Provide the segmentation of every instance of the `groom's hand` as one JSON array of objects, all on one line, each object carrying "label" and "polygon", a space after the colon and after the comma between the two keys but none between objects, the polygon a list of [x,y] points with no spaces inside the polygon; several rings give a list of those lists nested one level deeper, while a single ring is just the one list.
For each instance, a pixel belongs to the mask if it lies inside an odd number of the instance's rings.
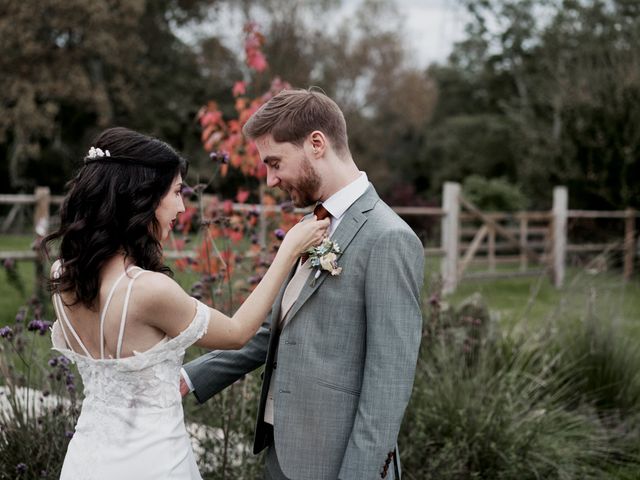
[{"label": "groom's hand", "polygon": [[180,376],[180,388],[179,386],[181,397],[185,397],[190,391],[189,387],[186,382],[182,376]]}]

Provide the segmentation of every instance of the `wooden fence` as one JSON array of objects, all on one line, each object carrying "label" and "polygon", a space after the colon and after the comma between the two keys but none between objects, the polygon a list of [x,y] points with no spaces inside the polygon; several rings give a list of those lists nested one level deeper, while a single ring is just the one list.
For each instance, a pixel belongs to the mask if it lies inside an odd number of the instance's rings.
[{"label": "wooden fence", "polygon": [[[452,293],[461,280],[475,278],[500,278],[549,273],[555,286],[559,289],[564,284],[568,254],[590,254],[595,256],[589,264],[615,252],[623,252],[623,276],[626,281],[633,275],[635,255],[638,248],[636,226],[638,212],[633,209],[618,211],[589,211],[568,209],[568,192],[566,187],[555,187],[553,193],[553,206],[550,211],[524,212],[482,212],[462,195],[460,184],[448,182],[444,184],[443,199],[442,243],[445,251],[441,266],[444,293]],[[568,221],[580,219],[603,219],[624,221],[622,238],[605,243],[588,243],[574,244],[568,242]],[[471,262],[486,263],[487,269],[474,272],[467,272]],[[498,272],[497,265],[514,264],[519,268]],[[477,253],[486,253],[478,259]]]},{"label": "wooden fence", "polygon": [[[433,218],[440,226],[440,245],[425,247],[425,255],[441,257],[441,271],[444,293],[452,293],[462,280],[477,278],[500,278],[548,273],[552,276],[554,285],[559,288],[563,285],[568,254],[597,254],[595,259],[616,251],[623,253],[623,276],[627,280],[632,276],[637,245],[636,221],[639,215],[633,208],[622,211],[585,211],[568,209],[568,192],[566,187],[555,187],[553,194],[553,208],[549,211],[507,212],[483,212],[462,195],[460,184],[446,181],[443,191],[442,207],[393,207],[394,211],[406,219]],[[48,187],[36,187],[34,194],[0,195],[0,204],[9,204],[13,207],[2,225],[3,231],[15,216],[18,208],[34,206],[33,230],[37,242],[47,233],[51,224],[51,207],[60,205],[64,197],[51,195]],[[569,219],[616,219],[624,222],[624,237],[607,243],[572,244],[568,242],[567,226]],[[36,266],[36,278],[42,278],[44,261],[36,250],[0,252],[0,260],[9,259],[33,261]],[[254,211],[259,213],[261,244],[265,242],[266,229],[265,213],[279,211],[281,207],[233,203],[233,211]],[[169,259],[195,255],[189,251],[164,251]],[[501,268],[502,264],[516,266],[506,271]],[[487,268],[471,270],[472,266],[483,265]],[[203,200],[206,204],[212,197],[204,196]]]}]

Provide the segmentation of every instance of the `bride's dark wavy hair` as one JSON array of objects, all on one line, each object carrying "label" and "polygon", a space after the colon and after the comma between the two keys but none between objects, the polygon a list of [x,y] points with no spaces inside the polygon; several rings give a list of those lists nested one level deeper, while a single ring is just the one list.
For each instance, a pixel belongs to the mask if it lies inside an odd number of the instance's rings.
[{"label": "bride's dark wavy hair", "polygon": [[49,281],[49,289],[53,291],[72,293],[75,300],[72,305],[80,303],[91,309],[99,293],[99,274],[106,261],[120,251],[141,268],[171,275],[171,271],[162,261],[162,250],[159,238],[160,227],[155,216],[155,210],[178,174],[186,175],[188,164],[173,148],[159,140],[122,127],[106,129],[97,137],[92,146],[103,152],[91,150],[77,174],[67,185],[68,191],[60,211],[60,228],[43,239],[45,253],[49,243],[61,238],[59,256],[62,264],[61,275]]}]

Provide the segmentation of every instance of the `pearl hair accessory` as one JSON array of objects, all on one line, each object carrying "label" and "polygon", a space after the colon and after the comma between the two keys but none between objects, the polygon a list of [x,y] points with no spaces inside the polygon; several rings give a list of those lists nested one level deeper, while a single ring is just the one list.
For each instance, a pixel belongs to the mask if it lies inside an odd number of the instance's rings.
[{"label": "pearl hair accessory", "polygon": [[99,148],[96,148],[92,146],[89,150],[87,157],[87,158],[94,159],[98,157],[109,157],[111,156],[109,150],[103,150]]}]

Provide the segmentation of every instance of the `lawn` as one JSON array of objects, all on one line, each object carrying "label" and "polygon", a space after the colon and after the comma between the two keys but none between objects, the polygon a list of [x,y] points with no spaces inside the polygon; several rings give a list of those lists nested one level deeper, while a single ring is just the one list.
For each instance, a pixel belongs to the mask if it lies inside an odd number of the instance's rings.
[{"label": "lawn", "polygon": [[628,282],[624,282],[621,273],[615,271],[598,273],[594,275],[576,269],[568,271],[567,280],[564,287],[559,290],[554,287],[548,276],[524,277],[507,279],[463,281],[455,293],[449,299],[454,305],[472,293],[478,292],[483,296],[490,308],[492,313],[503,328],[537,328],[548,322],[560,322],[564,319],[583,317],[588,311],[620,328],[628,334],[640,339],[640,281],[637,276]]}]

